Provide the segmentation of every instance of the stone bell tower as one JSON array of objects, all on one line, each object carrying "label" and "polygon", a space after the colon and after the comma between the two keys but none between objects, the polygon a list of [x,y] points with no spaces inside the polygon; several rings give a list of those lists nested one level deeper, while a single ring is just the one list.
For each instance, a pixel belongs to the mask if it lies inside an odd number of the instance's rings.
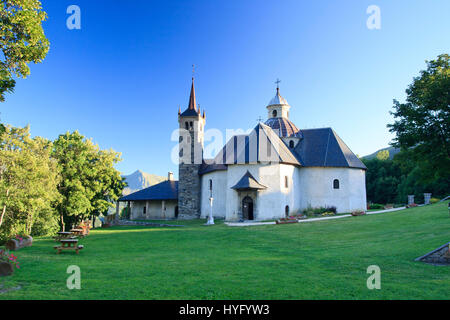
[{"label": "stone bell tower", "polygon": [[192,82],[188,108],[183,113],[179,108],[178,115],[178,119],[180,132],[179,137],[179,171],[178,194],[178,202],[179,218],[183,219],[196,218],[200,218],[200,196],[201,188],[200,177],[198,173],[203,160],[204,130],[206,120],[205,111],[202,116],[199,108],[197,108],[195,95],[194,82],[194,78],[192,78]]}]

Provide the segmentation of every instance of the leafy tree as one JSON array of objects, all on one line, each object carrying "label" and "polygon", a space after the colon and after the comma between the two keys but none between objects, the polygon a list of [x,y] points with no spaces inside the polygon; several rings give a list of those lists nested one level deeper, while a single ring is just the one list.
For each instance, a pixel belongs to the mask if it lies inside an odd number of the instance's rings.
[{"label": "leafy tree", "polygon": [[390,155],[389,152],[389,150],[382,150],[377,153],[376,158],[380,160],[388,160]]},{"label": "leafy tree", "polygon": [[377,158],[368,160],[363,158],[362,160],[368,169],[366,175],[366,187],[367,197],[369,201],[383,204],[396,202],[398,197],[397,187],[401,177],[401,172],[397,163],[391,160],[381,160]]},{"label": "leafy tree", "polygon": [[449,54],[442,54],[435,60],[427,62],[427,69],[420,72],[420,76],[416,77],[413,82],[406,90],[407,96],[405,104],[394,100],[394,111],[390,113],[396,118],[395,123],[387,125],[390,131],[397,135],[391,145],[402,148],[415,164],[423,173],[418,176],[422,182],[431,182],[440,179],[447,179],[450,175],[450,77]]},{"label": "leafy tree", "polygon": [[[59,177],[55,161],[49,157],[53,146],[50,141],[39,137],[32,139],[29,133],[29,127],[21,128],[16,128],[9,126],[5,126],[5,132],[0,135],[0,200],[1,204],[0,221],[0,238],[6,238],[15,233],[38,234],[45,234],[54,230],[57,215],[53,207],[60,197],[56,188]],[[33,228],[36,222],[42,225],[44,220],[45,227],[41,226],[37,229]]]},{"label": "leafy tree", "polygon": [[47,14],[42,9],[40,0],[0,0],[0,46],[2,53],[0,60],[0,101],[5,101],[5,94],[13,92],[16,83],[13,76],[25,78],[31,73],[28,65],[30,62],[37,63],[42,62],[49,50],[49,42],[44,33],[42,26],[42,22],[46,20]]},{"label": "leafy tree", "polygon": [[64,230],[65,224],[75,223],[94,214],[98,215],[106,212],[121,195],[124,185],[121,175],[114,167],[117,162],[121,161],[120,154],[112,150],[102,150],[90,140],[76,132],[63,134],[54,143],[53,156],[57,159],[62,177],[62,180],[58,187],[59,191],[62,196],[62,200],[58,207],[58,211],[60,212],[61,224]]}]

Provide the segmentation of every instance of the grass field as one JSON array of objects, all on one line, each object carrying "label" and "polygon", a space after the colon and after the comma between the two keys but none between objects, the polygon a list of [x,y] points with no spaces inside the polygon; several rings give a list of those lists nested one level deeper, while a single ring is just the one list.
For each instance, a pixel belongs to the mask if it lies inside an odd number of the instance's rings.
[{"label": "grass field", "polygon": [[[381,214],[318,222],[284,225],[272,225],[248,227],[229,227],[220,222],[214,226],[203,226],[204,221],[187,221],[184,228],[166,227],[121,227],[93,230],[87,238],[79,241],[86,247],[79,255],[69,252],[56,255],[53,248],[54,242],[48,238],[36,238],[33,246],[16,252],[22,266],[12,277],[0,278],[5,287],[21,286],[20,290],[0,294],[0,299],[450,299],[450,266],[435,266],[413,261],[418,257],[450,241],[450,220],[446,202],[433,205]],[[78,265],[81,269],[81,290],[70,290],[66,288],[67,270],[68,265]],[[368,290],[366,284],[368,275],[366,271],[369,265],[378,265],[381,269],[381,290]]]}]

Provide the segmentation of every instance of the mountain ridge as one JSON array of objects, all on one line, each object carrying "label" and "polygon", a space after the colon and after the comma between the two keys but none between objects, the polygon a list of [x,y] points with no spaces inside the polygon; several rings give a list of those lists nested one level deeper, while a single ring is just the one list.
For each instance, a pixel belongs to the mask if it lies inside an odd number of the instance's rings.
[{"label": "mountain ridge", "polygon": [[147,173],[140,170],[136,170],[136,171],[128,175],[122,175],[122,176],[128,185],[123,191],[123,195],[127,195],[146,188],[159,183],[167,179],[167,177]]}]

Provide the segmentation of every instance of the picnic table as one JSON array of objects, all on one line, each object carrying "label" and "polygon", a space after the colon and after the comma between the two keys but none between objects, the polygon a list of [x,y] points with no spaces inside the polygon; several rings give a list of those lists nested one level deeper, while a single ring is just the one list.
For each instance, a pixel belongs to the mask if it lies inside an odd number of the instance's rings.
[{"label": "picnic table", "polygon": [[70,239],[62,239],[60,240],[61,244],[60,246],[54,246],[54,249],[56,249],[58,254],[63,250],[75,250],[78,255],[79,251],[85,247],[82,245],[78,245],[78,239],[72,239],[74,238]]},{"label": "picnic table", "polygon": [[63,239],[67,239],[73,237],[74,237],[74,236],[73,232],[66,232],[60,231],[62,232],[57,232],[57,236],[54,236],[55,241],[59,241]]},{"label": "picnic table", "polygon": [[83,229],[75,228],[76,229],[71,229],[70,232],[71,232],[75,235],[83,237],[85,234],[84,235],[84,231]]}]

